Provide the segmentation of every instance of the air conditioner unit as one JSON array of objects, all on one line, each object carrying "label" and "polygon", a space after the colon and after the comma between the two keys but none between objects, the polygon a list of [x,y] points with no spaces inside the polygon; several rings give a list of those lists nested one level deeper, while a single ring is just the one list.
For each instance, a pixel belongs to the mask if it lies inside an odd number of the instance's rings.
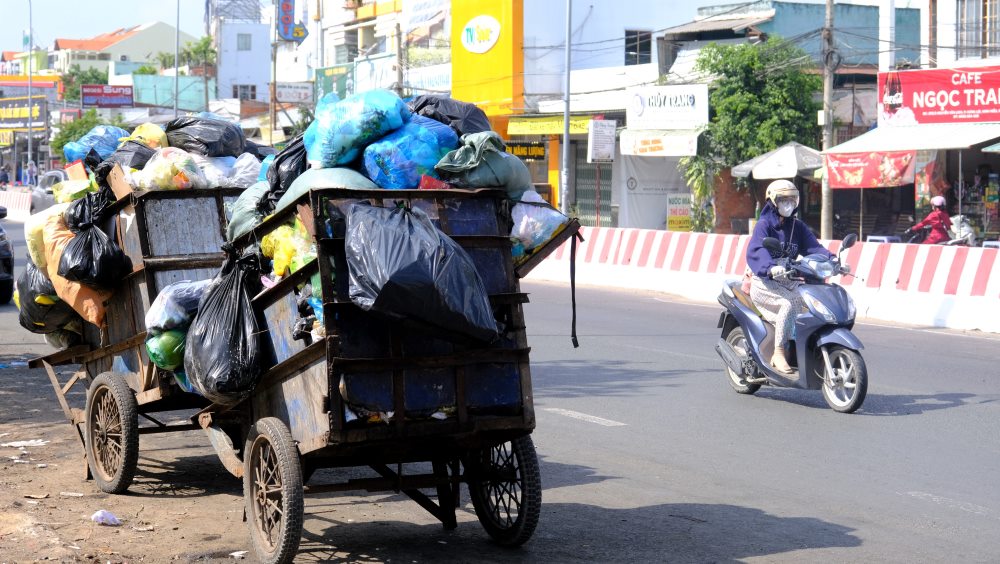
[{"label": "air conditioner unit", "polygon": [[121,62],[127,62],[128,60],[128,56],[126,55],[120,55],[119,60]]}]

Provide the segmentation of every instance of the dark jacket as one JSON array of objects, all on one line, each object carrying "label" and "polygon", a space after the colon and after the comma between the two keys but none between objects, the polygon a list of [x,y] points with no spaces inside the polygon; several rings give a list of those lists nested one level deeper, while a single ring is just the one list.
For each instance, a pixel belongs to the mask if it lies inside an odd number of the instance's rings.
[{"label": "dark jacket", "polygon": [[[760,217],[754,229],[747,251],[746,260],[753,273],[759,277],[765,278],[769,277],[769,271],[776,263],[775,258],[791,257],[796,259],[799,255],[818,254],[833,256],[826,248],[821,245],[806,225],[795,217],[794,213],[781,224],[781,218],[776,208],[768,201],[761,212]],[[782,257],[772,257],[768,250],[763,247],[763,240],[768,237],[776,238],[782,245],[784,251]]]}]

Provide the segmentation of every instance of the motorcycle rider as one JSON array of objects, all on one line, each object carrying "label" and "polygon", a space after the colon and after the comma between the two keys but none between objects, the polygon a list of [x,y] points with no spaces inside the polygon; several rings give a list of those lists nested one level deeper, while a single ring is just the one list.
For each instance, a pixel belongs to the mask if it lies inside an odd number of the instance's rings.
[{"label": "motorcycle rider", "polygon": [[946,206],[946,201],[944,197],[939,195],[932,198],[930,203],[933,207],[933,211],[926,216],[923,221],[916,224],[904,232],[906,236],[917,230],[929,226],[930,231],[922,243],[926,244],[934,244],[943,242],[947,242],[950,238],[949,232],[952,228],[952,223],[950,218],[945,210]]},{"label": "motorcycle rider", "polygon": [[[797,313],[802,309],[803,305],[796,289],[800,283],[786,278],[787,270],[777,263],[777,259],[788,257],[795,258],[802,254],[822,254],[833,257],[829,251],[819,243],[806,224],[794,217],[799,204],[799,192],[790,180],[775,180],[766,188],[766,202],[755,227],[747,251],[746,260],[753,273],[750,291],[750,297],[765,319],[775,326],[775,347],[770,363],[778,372],[789,374],[795,371],[788,365],[785,353],[785,347],[790,338]],[[776,238],[781,244],[783,251],[782,256],[773,258],[762,242],[768,237]]]}]

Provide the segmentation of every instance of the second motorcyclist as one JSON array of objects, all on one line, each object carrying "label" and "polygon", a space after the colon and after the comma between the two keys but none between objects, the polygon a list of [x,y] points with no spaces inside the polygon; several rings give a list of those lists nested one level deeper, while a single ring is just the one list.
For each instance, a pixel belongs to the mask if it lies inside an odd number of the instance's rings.
[{"label": "second motorcyclist", "polygon": [[[794,217],[799,205],[799,192],[792,182],[785,180],[776,180],[769,185],[766,191],[766,201],[752,235],[747,252],[746,260],[753,273],[750,291],[751,298],[763,317],[775,326],[775,346],[770,365],[780,372],[789,374],[794,371],[788,364],[785,354],[785,347],[791,337],[796,315],[803,306],[796,288],[798,283],[788,278],[786,269],[778,261],[783,258],[795,258],[802,254],[823,254],[832,257],[828,250],[822,246],[804,223]],[[782,256],[773,256],[763,245],[764,238],[773,237],[781,243],[783,251]]]},{"label": "second motorcyclist", "polygon": [[946,211],[946,199],[942,196],[936,196],[930,199],[934,210],[926,216],[923,220],[906,231],[905,234],[908,235],[922,228],[929,227],[930,231],[922,242],[925,244],[934,244],[946,242],[950,239],[949,230],[952,230],[952,222]]}]

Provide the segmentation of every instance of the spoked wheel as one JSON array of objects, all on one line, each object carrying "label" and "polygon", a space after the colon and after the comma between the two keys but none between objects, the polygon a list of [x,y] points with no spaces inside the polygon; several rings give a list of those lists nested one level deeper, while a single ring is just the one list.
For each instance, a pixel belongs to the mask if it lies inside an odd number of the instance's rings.
[{"label": "spoked wheel", "polygon": [[244,495],[252,545],[260,562],[268,564],[288,563],[293,561],[299,546],[303,524],[303,477],[297,448],[286,426],[277,418],[262,418],[251,428],[244,452]]},{"label": "spoked wheel", "polygon": [[85,441],[88,465],[97,485],[103,492],[117,494],[125,492],[132,483],[137,465],[139,442],[137,405],[135,397],[122,375],[117,373],[104,373],[95,378],[88,388],[85,416],[86,420]]},{"label": "spoked wheel", "polygon": [[468,485],[472,502],[479,520],[486,531],[498,544],[505,546],[518,546],[529,540],[537,525],[540,513],[542,492],[539,468],[536,453],[530,436],[524,436],[496,446],[472,452],[466,468],[470,474]]},{"label": "spoked wheel", "polygon": [[821,360],[823,368],[823,392],[824,398],[829,406],[836,411],[844,413],[852,413],[862,405],[867,393],[867,370],[863,359],[858,352],[838,345],[831,345],[826,349],[829,356],[829,367],[825,364],[825,360]]},{"label": "spoked wheel", "polygon": [[[738,326],[734,326],[726,337],[726,342],[735,349],[737,353],[744,357],[749,357],[748,347],[748,343],[742,328]],[[727,366],[725,367],[731,385],[736,392],[742,394],[753,394],[760,389],[760,384],[751,384],[746,382],[745,377],[741,374],[737,374]]]}]

